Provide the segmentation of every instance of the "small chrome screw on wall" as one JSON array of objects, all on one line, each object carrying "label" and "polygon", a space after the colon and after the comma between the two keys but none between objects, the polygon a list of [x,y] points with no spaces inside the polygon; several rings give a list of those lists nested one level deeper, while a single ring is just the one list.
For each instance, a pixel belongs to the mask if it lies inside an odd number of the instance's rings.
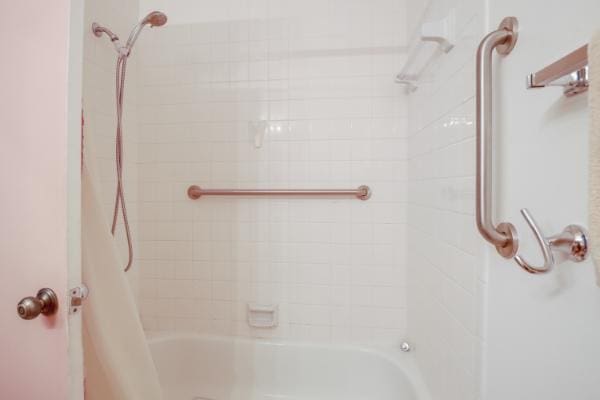
[{"label": "small chrome screw on wall", "polygon": [[400,350],[403,352],[409,352],[411,351],[411,347],[409,343],[407,342],[402,342],[400,346]]}]

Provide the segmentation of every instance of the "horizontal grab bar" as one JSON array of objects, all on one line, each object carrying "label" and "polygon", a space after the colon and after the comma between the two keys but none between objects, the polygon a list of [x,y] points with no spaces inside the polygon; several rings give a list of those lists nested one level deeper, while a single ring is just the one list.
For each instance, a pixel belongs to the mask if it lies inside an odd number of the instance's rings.
[{"label": "horizontal grab bar", "polygon": [[350,196],[355,197],[361,200],[368,200],[371,196],[371,189],[367,185],[362,185],[355,189],[204,189],[197,185],[193,185],[188,188],[187,194],[190,199],[196,200],[203,196],[319,196],[323,197],[340,196]]}]

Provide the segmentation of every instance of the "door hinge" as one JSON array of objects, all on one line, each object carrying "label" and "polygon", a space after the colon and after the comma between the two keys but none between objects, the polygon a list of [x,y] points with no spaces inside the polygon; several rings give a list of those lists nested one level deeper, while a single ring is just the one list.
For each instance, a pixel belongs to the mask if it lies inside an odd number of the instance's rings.
[{"label": "door hinge", "polygon": [[71,289],[69,292],[70,302],[70,306],[69,313],[71,314],[78,313],[82,306],[83,302],[87,297],[89,293],[89,289],[83,284]]}]

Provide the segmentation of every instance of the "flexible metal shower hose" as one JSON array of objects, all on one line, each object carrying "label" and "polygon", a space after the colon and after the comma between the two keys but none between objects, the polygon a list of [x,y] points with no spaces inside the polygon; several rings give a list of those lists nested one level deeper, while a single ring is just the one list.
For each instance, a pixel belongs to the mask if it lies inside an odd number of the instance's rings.
[{"label": "flexible metal shower hose", "polygon": [[117,116],[116,139],[115,159],[116,163],[117,185],[115,202],[111,232],[114,236],[117,222],[119,209],[121,210],[127,240],[128,250],[128,260],[124,270],[128,271],[132,265],[133,259],[133,248],[131,235],[127,212],[124,195],[123,184],[123,131],[122,126],[123,100],[125,79],[127,60],[126,56],[120,55],[117,60],[116,73],[116,106]]}]

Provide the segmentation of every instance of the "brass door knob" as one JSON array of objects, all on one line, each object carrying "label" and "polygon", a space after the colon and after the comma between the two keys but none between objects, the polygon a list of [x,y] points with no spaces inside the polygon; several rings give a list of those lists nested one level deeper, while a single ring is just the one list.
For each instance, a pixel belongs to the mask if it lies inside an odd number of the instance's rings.
[{"label": "brass door knob", "polygon": [[48,288],[43,288],[38,291],[36,297],[28,297],[24,298],[18,303],[17,308],[18,315],[23,319],[28,320],[34,319],[40,314],[48,316],[53,315],[58,310],[58,299],[54,291]]}]

